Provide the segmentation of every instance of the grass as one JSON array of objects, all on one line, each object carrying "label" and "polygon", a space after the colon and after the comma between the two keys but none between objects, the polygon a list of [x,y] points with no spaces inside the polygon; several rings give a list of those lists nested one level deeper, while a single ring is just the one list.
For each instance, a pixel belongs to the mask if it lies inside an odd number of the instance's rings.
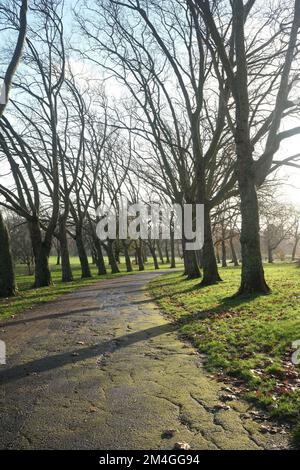
[{"label": "grass", "polygon": [[[36,289],[32,288],[34,277],[28,275],[26,265],[16,265],[16,278],[18,289],[17,297],[5,299],[0,299],[0,320],[9,318],[28,309],[30,309],[36,305],[57,299],[60,296],[66,293],[74,291],[81,287],[118,276],[127,275],[125,263],[121,257],[120,270],[120,274],[108,274],[104,276],[98,276],[96,266],[91,264],[91,271],[94,278],[86,279],[81,279],[81,271],[78,257],[71,257],[71,262],[74,279],[74,281],[69,283],[61,283],[61,267],[56,265],[56,257],[51,257],[49,261],[53,282],[52,286]],[[145,264],[145,271],[155,270],[153,264],[149,262]],[[134,272],[137,272],[137,267],[133,265]],[[160,266],[167,268],[167,264]]]},{"label": "grass", "polygon": [[199,289],[199,280],[188,281],[179,273],[172,273],[152,282],[151,287],[154,295],[164,312],[178,322],[180,333],[192,341],[201,353],[206,354],[205,368],[217,374],[229,376],[240,384],[244,398],[265,408],[274,418],[295,424],[295,437],[300,443],[300,366],[295,366],[291,361],[293,341],[300,339],[300,269],[292,264],[274,264],[265,267],[267,280],[272,290],[271,295],[261,296],[250,296],[243,298],[230,298],[238,288],[240,276],[240,269],[231,267],[221,270],[222,282],[214,286]]}]

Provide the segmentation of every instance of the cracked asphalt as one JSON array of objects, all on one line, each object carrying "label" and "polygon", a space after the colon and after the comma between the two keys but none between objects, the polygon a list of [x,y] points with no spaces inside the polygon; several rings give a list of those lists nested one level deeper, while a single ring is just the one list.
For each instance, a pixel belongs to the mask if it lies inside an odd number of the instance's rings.
[{"label": "cracked asphalt", "polygon": [[193,348],[178,338],[175,325],[163,316],[147,291],[147,283],[158,273],[135,274],[101,282],[66,295],[56,301],[41,305],[0,325],[1,339],[6,342],[8,357],[6,366],[0,366],[0,449],[97,449],[101,450],[126,449],[172,449],[176,441],[185,441],[194,449],[271,449],[288,447],[287,436],[263,434],[258,430],[262,423],[249,418],[249,405],[237,399],[226,405],[219,398],[226,385],[216,381],[203,370],[200,357]]}]

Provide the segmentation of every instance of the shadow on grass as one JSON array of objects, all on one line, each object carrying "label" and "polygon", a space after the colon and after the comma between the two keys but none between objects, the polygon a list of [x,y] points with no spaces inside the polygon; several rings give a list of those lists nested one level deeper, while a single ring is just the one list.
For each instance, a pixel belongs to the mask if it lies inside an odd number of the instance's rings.
[{"label": "shadow on grass", "polygon": [[[257,293],[255,294],[250,294],[238,296],[236,295],[231,295],[220,299],[218,305],[189,315],[184,316],[176,320],[177,323],[182,324],[188,323],[195,320],[205,319],[234,309],[244,304],[248,304],[258,298],[266,296],[270,294]],[[217,287],[215,286],[205,286],[200,283],[185,286],[183,282],[182,288],[173,293],[167,292],[160,294],[162,295],[157,296],[153,293],[152,300],[157,303],[160,299],[176,297],[185,294],[194,293],[198,293],[199,296],[204,295],[206,290],[212,287]],[[168,288],[173,286],[176,280],[172,279],[169,283],[162,284],[158,286],[159,289],[164,287]],[[221,281],[217,284],[221,284],[226,281]],[[155,286],[153,290],[155,293]],[[176,299],[174,303],[176,305]]]},{"label": "shadow on grass", "polygon": [[263,295],[259,294],[255,295],[251,295],[240,297],[226,297],[222,299],[218,305],[210,309],[203,310],[190,315],[185,316],[177,321],[180,324],[185,324],[197,320],[211,318],[219,314],[224,313],[242,305],[250,302]]}]

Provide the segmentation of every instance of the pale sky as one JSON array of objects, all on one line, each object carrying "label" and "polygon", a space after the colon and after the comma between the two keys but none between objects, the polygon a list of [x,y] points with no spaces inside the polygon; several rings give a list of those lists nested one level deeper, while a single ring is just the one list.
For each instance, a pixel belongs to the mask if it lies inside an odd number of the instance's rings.
[{"label": "pale sky", "polygon": [[[286,166],[282,168],[278,174],[286,179],[286,183],[284,185],[281,192],[282,192],[286,200],[291,202],[300,206],[300,169]],[[300,133],[299,135],[287,140],[282,144],[280,149],[274,159],[277,160],[300,153]],[[299,127],[300,125],[300,115],[299,117]]]}]

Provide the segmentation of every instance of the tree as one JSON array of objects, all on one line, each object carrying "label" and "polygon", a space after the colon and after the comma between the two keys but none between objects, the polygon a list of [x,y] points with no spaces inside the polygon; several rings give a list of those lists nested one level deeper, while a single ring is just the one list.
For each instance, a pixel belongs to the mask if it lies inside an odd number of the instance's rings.
[{"label": "tree", "polygon": [[273,263],[273,253],[284,240],[289,240],[294,235],[296,240],[297,235],[298,217],[296,216],[295,209],[292,205],[279,202],[273,197],[269,197],[259,201],[260,202],[261,224],[262,228],[261,233],[265,241],[269,263]]},{"label": "tree", "polygon": [[[290,77],[297,50],[300,21],[300,2],[290,3],[288,13],[293,21],[286,17],[286,6],[280,7],[279,2],[275,2],[274,11],[268,11],[269,19],[265,22],[262,14],[262,28],[254,27],[252,38],[248,31],[251,26],[251,13],[256,3],[255,0],[249,0],[244,4],[243,0],[233,0],[227,9],[225,16],[220,13],[225,4],[211,3],[207,0],[195,0],[202,18],[211,35],[215,69],[220,83],[220,90],[224,89],[224,73],[226,77],[226,84],[230,89],[234,102],[235,111],[233,129],[236,152],[236,175],[238,182],[241,205],[241,219],[242,273],[241,284],[238,294],[261,293],[269,293],[269,288],[265,280],[260,247],[259,226],[259,216],[256,186],[262,184],[272,167],[274,155],[283,139],[299,133],[299,128],[291,129],[285,132],[278,133],[286,109],[294,105],[287,100],[294,80]],[[269,111],[264,113],[264,121],[259,130],[256,129],[255,116],[259,115],[257,110],[266,106]],[[264,145],[264,150],[258,159],[254,160],[255,146],[259,143]],[[276,31],[269,36],[266,32],[270,30],[271,25]],[[255,86],[256,91],[251,91],[251,86]],[[265,140],[263,144],[261,139],[262,135]],[[223,66],[221,73],[219,63]],[[225,36],[230,35],[229,39]]]},{"label": "tree", "polygon": [[[0,185],[0,191],[6,200],[5,206],[27,219],[32,242],[35,260],[35,287],[47,286],[51,284],[51,275],[49,267],[49,256],[59,214],[60,197],[59,169],[58,108],[59,96],[65,77],[65,56],[62,14],[63,3],[59,0],[55,2],[37,2],[33,9],[35,15],[32,26],[26,38],[27,48],[25,56],[25,74],[21,77],[16,77],[15,88],[18,93],[18,99],[10,100],[15,109],[14,120],[3,118],[0,123],[2,133],[0,140],[2,151],[9,164],[15,187],[11,189],[5,185]],[[18,120],[16,125],[16,116]]]},{"label": "tree", "polygon": [[32,275],[34,272],[34,258],[32,246],[29,233],[27,221],[17,215],[13,213],[8,215],[7,220],[7,224],[10,235],[11,244],[11,248],[14,260],[19,263],[26,265],[28,275]]},{"label": "tree", "polygon": [[7,297],[15,295],[16,291],[15,278],[14,273],[14,269],[10,244],[10,240],[8,230],[6,225],[3,219],[2,213],[0,212],[0,270],[0,297]]},{"label": "tree", "polygon": [[300,229],[299,231],[300,225],[300,215],[298,210],[295,215],[294,231],[293,236],[293,242],[292,257],[292,261],[295,261],[297,253],[297,249],[300,239]]},{"label": "tree", "polygon": [[[28,4],[27,0],[22,0],[20,10],[18,26],[18,37],[14,52],[11,59],[4,76],[4,86],[1,93],[0,108],[0,121],[9,99],[9,94],[13,79],[15,73],[21,58],[26,36],[27,26],[27,14]],[[8,231],[1,213],[0,214],[0,297],[5,297],[15,295],[16,289],[14,271],[9,239]],[[7,8],[5,5],[0,8],[0,15],[4,10],[4,13],[8,13]]]},{"label": "tree", "polygon": [[[92,5],[85,1],[86,12],[78,15],[81,29],[89,41],[94,55],[82,50],[82,56],[104,68],[127,88],[134,103],[134,120],[130,123],[123,121],[123,125],[144,140],[147,152],[136,151],[138,172],[144,172],[144,180],[151,180],[155,188],[159,188],[173,203],[205,204],[205,232],[203,252],[203,276],[202,285],[214,284],[220,280],[215,258],[210,219],[211,209],[224,198],[232,187],[228,177],[231,173],[226,167],[233,167],[227,152],[222,152],[224,146],[228,145],[226,115],[226,97],[217,98],[208,77],[215,82],[211,74],[212,69],[209,51],[203,40],[195,4],[177,1],[160,3],[154,2],[95,0]],[[185,249],[185,240],[183,240],[185,270],[188,278],[201,277],[196,253]],[[100,53],[100,57],[95,56],[95,51]],[[152,161],[148,157],[152,150]]]}]

